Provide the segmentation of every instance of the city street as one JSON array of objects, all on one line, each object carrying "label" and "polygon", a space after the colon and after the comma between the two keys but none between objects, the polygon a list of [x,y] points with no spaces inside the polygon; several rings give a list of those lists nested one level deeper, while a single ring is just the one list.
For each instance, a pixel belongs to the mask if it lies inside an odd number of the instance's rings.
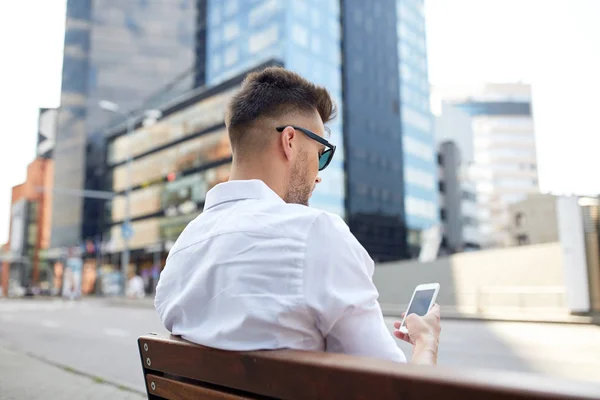
[{"label": "city street", "polygon": [[[29,363],[37,362],[37,371],[41,362],[52,364],[43,368],[59,370],[65,380],[69,375],[66,371],[91,384],[106,381],[114,385],[103,385],[115,391],[120,386],[143,392],[144,388],[136,343],[136,337],[147,332],[165,333],[152,308],[146,307],[117,306],[104,300],[88,300],[72,302],[57,300],[1,300],[0,307],[0,371],[9,370],[11,365],[21,364],[30,374],[21,373],[23,388],[36,385],[37,379],[47,379],[48,371],[37,377],[26,365],[12,360],[26,357]],[[517,372],[540,373],[555,378],[569,378],[585,380],[600,384],[600,326],[444,320],[439,361],[440,365],[462,368],[487,368]],[[9,387],[16,387],[15,375],[0,373],[0,387],[7,387],[7,379],[11,380]],[[135,393],[123,391],[123,398],[135,398]],[[410,348],[402,342],[401,346],[410,358]],[[394,319],[387,317],[386,321],[391,328]],[[89,376],[85,377],[74,374],[73,370]],[[59,385],[59,377],[52,384]],[[70,385],[66,379],[64,385]]]}]

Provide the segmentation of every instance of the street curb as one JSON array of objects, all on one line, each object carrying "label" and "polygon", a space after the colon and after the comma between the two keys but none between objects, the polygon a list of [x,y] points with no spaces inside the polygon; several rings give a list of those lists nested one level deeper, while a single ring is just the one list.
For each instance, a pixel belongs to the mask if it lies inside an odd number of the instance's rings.
[{"label": "street curb", "polygon": [[[529,323],[573,325],[600,325],[600,320],[589,317],[581,317],[586,319],[584,320],[572,320],[558,319],[554,320],[548,319],[533,319],[525,317],[513,317],[491,316],[466,315],[464,314],[459,315],[453,314],[447,314],[441,313],[441,320],[471,321],[478,322],[498,322]],[[384,316],[390,318],[400,318],[400,315],[394,314],[384,313]]]},{"label": "street curb", "polygon": [[43,363],[60,369],[66,372],[88,378],[95,383],[108,385],[116,388],[122,391],[138,394],[145,397],[147,393],[131,386],[130,384],[123,382],[116,382],[95,374],[90,373],[78,368],[74,368],[70,366],[52,361],[46,358],[30,352],[26,351],[19,347],[3,342],[5,343],[0,343],[0,347],[22,354],[22,355]]},{"label": "street curb", "polygon": [[[524,314],[520,315],[512,314],[472,314],[453,312],[444,312],[442,305],[441,319],[446,320],[475,321],[480,322],[504,322],[527,323],[559,324],[572,325],[600,325],[600,316],[566,316],[562,318],[552,318],[548,317],[542,318],[537,317],[531,314]],[[401,313],[387,309],[383,309],[383,316],[390,318],[401,318]]]}]

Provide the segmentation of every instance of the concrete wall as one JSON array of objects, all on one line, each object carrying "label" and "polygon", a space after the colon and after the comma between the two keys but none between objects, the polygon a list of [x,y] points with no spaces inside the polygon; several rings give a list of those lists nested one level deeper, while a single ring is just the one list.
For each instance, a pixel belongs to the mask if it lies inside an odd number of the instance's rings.
[{"label": "concrete wall", "polygon": [[531,194],[524,200],[518,203],[509,206],[509,228],[512,245],[520,245],[519,237],[526,240],[526,244],[538,244],[555,242],[559,240],[557,216],[557,197],[552,195],[544,194]]},{"label": "concrete wall", "polygon": [[394,314],[405,309],[414,289],[418,284],[436,282],[440,283],[441,287],[437,302],[446,309],[462,313],[492,312],[509,309],[519,311],[550,310],[566,310],[564,291],[564,277],[562,255],[560,243],[554,243],[458,254],[448,257],[442,258],[430,263],[421,263],[414,261],[379,264],[375,270],[374,281],[380,293],[380,302],[384,311]]}]

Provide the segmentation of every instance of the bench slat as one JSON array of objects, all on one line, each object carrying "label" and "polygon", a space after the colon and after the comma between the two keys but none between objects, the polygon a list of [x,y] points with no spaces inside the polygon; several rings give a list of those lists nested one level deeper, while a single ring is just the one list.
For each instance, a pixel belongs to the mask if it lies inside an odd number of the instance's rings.
[{"label": "bench slat", "polygon": [[250,397],[239,396],[224,392],[219,391],[204,387],[181,382],[166,378],[148,374],[146,378],[147,387],[150,394],[170,400],[195,400],[199,399],[210,400],[251,400]]},{"label": "bench slat", "polygon": [[444,368],[399,364],[387,361],[336,354],[286,350],[251,352],[232,352],[213,349],[195,345],[175,337],[144,336],[139,339],[141,357],[145,368],[241,391],[281,399],[296,399],[341,398],[345,400],[362,399],[407,399],[442,398],[446,400],[471,399],[502,400],[506,399],[525,400],[558,399],[600,399],[600,392],[597,386],[584,383],[560,381],[524,374],[491,372],[478,370],[468,370],[452,371]]}]

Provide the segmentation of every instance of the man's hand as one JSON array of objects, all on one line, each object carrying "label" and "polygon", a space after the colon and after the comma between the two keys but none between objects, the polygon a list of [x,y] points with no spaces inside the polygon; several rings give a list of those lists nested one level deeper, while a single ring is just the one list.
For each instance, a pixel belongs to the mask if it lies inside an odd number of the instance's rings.
[{"label": "man's hand", "polygon": [[439,344],[439,338],[441,330],[440,317],[440,308],[436,303],[427,314],[422,317],[415,314],[411,314],[406,317],[405,325],[408,332],[408,335],[399,330],[401,324],[400,320],[394,323],[395,331],[393,332],[396,337],[412,344],[415,346],[413,357],[410,362],[426,364],[436,364]]}]

